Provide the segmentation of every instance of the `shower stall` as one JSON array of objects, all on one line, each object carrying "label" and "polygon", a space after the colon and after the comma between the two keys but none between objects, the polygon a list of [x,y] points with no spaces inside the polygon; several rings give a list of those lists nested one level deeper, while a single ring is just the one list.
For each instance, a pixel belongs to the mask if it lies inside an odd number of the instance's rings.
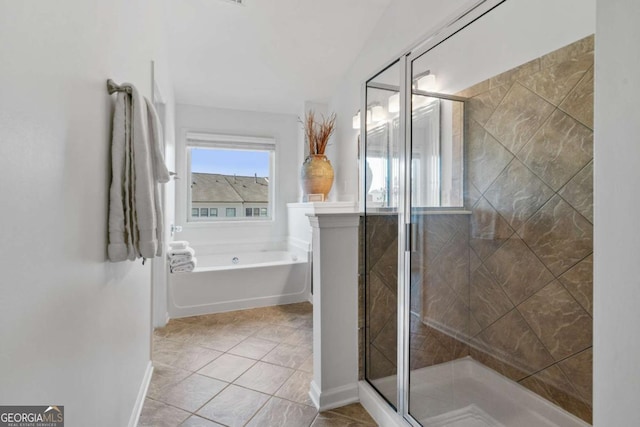
[{"label": "shower stall", "polygon": [[523,2],[482,1],[418,47],[391,62],[364,84],[361,112],[361,144],[360,153],[363,209],[360,276],[362,299],[361,376],[408,426],[584,426],[591,422],[592,364],[592,289],[593,37],[581,27],[566,30],[569,44],[548,38],[536,44],[522,33],[536,14],[522,7]]}]

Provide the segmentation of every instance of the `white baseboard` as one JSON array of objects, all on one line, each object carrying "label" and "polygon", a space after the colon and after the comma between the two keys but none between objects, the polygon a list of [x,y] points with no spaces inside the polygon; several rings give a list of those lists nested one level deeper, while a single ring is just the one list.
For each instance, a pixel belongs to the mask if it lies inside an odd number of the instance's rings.
[{"label": "white baseboard", "polygon": [[173,315],[169,314],[169,318],[178,318],[227,312],[232,311],[245,310],[263,307],[292,304],[309,301],[308,290],[299,293],[262,297],[244,299],[196,306],[192,306],[180,307],[173,305],[171,309]]},{"label": "white baseboard", "polygon": [[142,381],[130,419],[128,425],[130,427],[136,427],[138,423],[144,403],[147,392],[152,376],[154,370],[153,365],[149,360],[145,374]]},{"label": "white baseboard", "polygon": [[320,392],[319,388],[313,379],[310,384],[310,387],[309,396],[312,401],[312,402],[316,408],[319,408],[319,400]]},{"label": "white baseboard", "polygon": [[166,326],[170,319],[168,311],[166,311],[164,316],[163,316],[159,319],[154,319],[154,328],[161,328],[165,326]]},{"label": "white baseboard", "polygon": [[316,407],[320,411],[325,411],[351,404],[359,401],[358,390],[358,384],[356,383],[334,388],[323,392],[321,392],[315,381],[311,381],[309,396]]}]

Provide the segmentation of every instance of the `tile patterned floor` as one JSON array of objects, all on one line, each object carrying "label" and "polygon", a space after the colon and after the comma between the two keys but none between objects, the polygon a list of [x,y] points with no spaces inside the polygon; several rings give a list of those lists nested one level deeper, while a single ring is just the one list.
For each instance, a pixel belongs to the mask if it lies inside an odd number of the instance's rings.
[{"label": "tile patterned floor", "polygon": [[153,356],[154,372],[139,423],[139,427],[174,427],[178,426],[201,427],[225,426],[232,427],[353,427],[376,426],[375,422],[360,404],[354,404],[323,413],[317,412],[308,395],[309,386],[312,376],[312,307],[308,302],[171,320],[166,327],[155,330]]}]

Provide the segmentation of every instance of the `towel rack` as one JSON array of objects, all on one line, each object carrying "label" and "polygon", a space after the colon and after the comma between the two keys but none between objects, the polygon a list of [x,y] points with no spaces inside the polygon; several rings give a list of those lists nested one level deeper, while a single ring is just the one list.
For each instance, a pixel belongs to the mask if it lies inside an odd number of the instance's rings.
[{"label": "towel rack", "polygon": [[107,89],[109,94],[112,94],[116,92],[125,92],[129,94],[131,94],[131,89],[130,87],[117,85],[112,79],[108,79],[107,82]]}]

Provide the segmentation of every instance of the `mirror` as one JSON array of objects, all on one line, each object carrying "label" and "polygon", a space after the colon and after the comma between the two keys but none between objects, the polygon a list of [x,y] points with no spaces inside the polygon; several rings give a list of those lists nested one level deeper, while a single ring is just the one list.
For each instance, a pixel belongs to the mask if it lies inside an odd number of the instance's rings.
[{"label": "mirror", "polygon": [[395,63],[367,83],[366,94],[366,113],[361,114],[362,119],[366,120],[365,159],[363,163],[365,183],[364,189],[365,205],[367,210],[394,209],[398,208],[400,176],[399,166],[401,145],[399,119],[399,64]]},{"label": "mirror", "polygon": [[[415,70],[413,77],[411,106],[412,166],[412,207],[417,208],[464,208],[464,101],[448,95],[443,95],[433,91],[437,88],[435,76],[428,71]],[[366,123],[366,141],[362,165],[365,184],[363,190],[366,210],[393,210],[398,208],[400,171],[400,151],[402,144],[400,132],[400,82],[399,64],[395,63],[366,83],[366,112],[359,115]]]}]

